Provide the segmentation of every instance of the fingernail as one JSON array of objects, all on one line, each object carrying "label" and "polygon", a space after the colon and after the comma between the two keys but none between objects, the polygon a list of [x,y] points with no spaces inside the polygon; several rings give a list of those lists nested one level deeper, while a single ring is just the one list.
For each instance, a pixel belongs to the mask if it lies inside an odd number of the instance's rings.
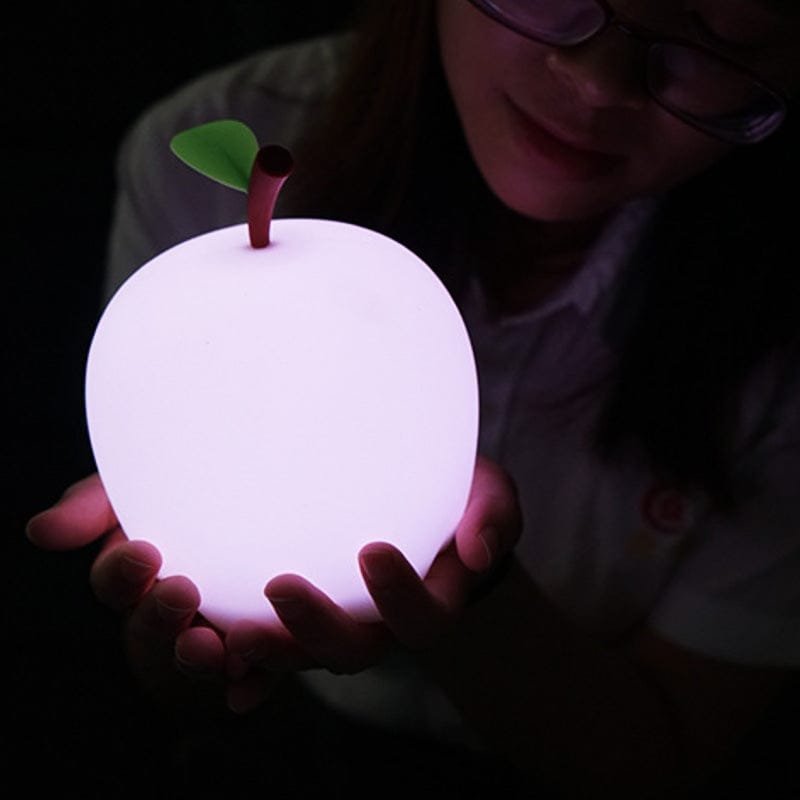
[{"label": "fingernail", "polygon": [[127,581],[137,584],[142,582],[151,577],[154,571],[153,565],[129,556],[124,556],[121,562],[120,569],[123,576]]},{"label": "fingernail", "polygon": [[494,561],[499,547],[499,534],[495,527],[490,526],[483,529],[478,533],[478,537],[484,548],[486,557],[485,568],[490,567]]},{"label": "fingernail", "polygon": [[389,586],[396,580],[397,572],[397,567],[393,553],[383,550],[377,550],[362,554],[362,562],[363,568],[370,582],[377,588],[385,588]]},{"label": "fingernail", "polygon": [[183,608],[171,606],[159,599],[156,599],[156,607],[159,617],[166,622],[171,623],[181,622],[187,617],[194,614],[194,608]]},{"label": "fingernail", "polygon": [[36,537],[35,528],[38,522],[48,511],[42,511],[33,516],[27,523],[25,527],[25,536],[30,540],[35,542]]},{"label": "fingernail", "polygon": [[176,664],[181,671],[188,675],[195,676],[203,676],[212,674],[213,671],[206,666],[187,659],[176,653],[175,656],[175,660]]},{"label": "fingernail", "polygon": [[238,657],[248,663],[254,663],[262,660],[265,654],[263,648],[259,646],[255,646],[247,650],[237,653]]},{"label": "fingernail", "polygon": [[268,650],[264,643],[260,641],[248,646],[243,641],[244,649],[230,649],[226,664],[229,677],[235,680],[239,680],[249,671],[251,667],[256,666],[262,662],[266,658]]}]

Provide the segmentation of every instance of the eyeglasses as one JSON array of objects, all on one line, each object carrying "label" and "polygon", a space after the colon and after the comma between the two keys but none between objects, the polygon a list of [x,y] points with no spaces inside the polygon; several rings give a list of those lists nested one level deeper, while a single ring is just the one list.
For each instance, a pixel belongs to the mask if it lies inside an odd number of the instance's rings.
[{"label": "eyeglasses", "polygon": [[662,37],[647,29],[619,18],[605,0],[470,0],[477,8],[496,21],[525,37],[550,46],[566,48],[582,44],[611,26],[640,41],[646,47],[645,87],[649,96],[663,108],[686,123],[718,139],[737,144],[756,143],[771,134],[782,124],[787,112],[787,100],[781,93],[769,87],[754,73],[704,47],[679,39]]}]

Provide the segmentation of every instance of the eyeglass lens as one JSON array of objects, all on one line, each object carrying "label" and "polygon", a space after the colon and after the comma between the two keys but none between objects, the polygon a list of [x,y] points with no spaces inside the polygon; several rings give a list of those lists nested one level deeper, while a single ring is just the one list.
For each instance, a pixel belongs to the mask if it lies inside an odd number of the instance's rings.
[{"label": "eyeglass lens", "polygon": [[513,19],[516,27],[527,35],[549,44],[564,46],[576,44],[592,36],[606,24],[608,14],[602,6],[592,0],[575,2],[564,2],[564,0],[535,0],[529,3],[522,0],[489,0],[481,5],[499,18]]},{"label": "eyeglass lens", "polygon": [[[753,79],[747,72],[704,50],[684,43],[665,40],[649,42],[647,86],[649,91],[665,108],[709,131],[748,141],[762,137],[780,124],[784,114],[783,104],[776,96]],[[611,13],[607,6],[595,0],[483,0],[476,4],[489,14],[527,37],[555,46],[567,47],[586,41],[603,29],[609,23]],[[626,24],[622,29],[637,35]]]}]

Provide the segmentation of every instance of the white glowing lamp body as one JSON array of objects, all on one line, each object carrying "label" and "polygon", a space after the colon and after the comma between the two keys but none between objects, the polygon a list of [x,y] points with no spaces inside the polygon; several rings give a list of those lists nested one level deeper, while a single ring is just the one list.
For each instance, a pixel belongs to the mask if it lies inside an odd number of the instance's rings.
[{"label": "white glowing lamp body", "polygon": [[126,536],[154,543],[163,555],[162,576],[183,574],[201,590],[201,613],[223,630],[239,619],[270,621],[276,618],[262,591],[269,578],[291,572],[305,577],[360,620],[378,615],[358,570],[357,552],[370,541],[395,543],[421,576],[452,535],[466,505],[474,467],[478,421],[477,377],[469,338],[455,304],[435,274],[414,254],[389,238],[359,227],[324,220],[273,220],[269,247],[250,247],[245,226],[239,225],[198,236],[160,254],[135,272],[111,299],[96,328],[87,363],[86,400],[89,433],[98,471]]}]

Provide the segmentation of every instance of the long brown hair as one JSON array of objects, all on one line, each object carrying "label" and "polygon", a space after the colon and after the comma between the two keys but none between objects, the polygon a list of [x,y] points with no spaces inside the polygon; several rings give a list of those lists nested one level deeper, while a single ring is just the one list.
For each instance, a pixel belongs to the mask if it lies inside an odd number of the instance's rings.
[{"label": "long brown hair", "polygon": [[293,205],[302,207],[312,214],[315,210],[381,228],[391,225],[408,193],[416,154],[420,149],[425,123],[422,112],[425,102],[423,96],[431,85],[428,77],[434,57],[434,3],[429,0],[373,0],[356,7],[354,26],[357,30],[336,92],[298,147],[297,170],[287,187]]},{"label": "long brown hair", "polygon": [[775,359],[775,381],[755,400],[762,413],[761,423],[751,426],[750,436],[763,434],[773,412],[800,381],[800,262],[795,205],[785,200],[781,186],[794,187],[798,178],[797,120],[791,117],[780,132],[761,144],[743,148],[721,163],[671,192],[619,295],[606,329],[620,356],[619,369],[603,415],[599,441],[607,452],[623,440],[638,440],[664,474],[680,484],[705,490],[719,507],[731,509],[753,485],[754,476],[735,469],[741,446],[742,396],[749,379],[765,358]]},{"label": "long brown hair", "polygon": [[[730,508],[743,491],[735,467],[734,439],[743,387],[755,366],[770,352],[790,354],[786,369],[796,369],[800,322],[800,277],[794,205],[780,200],[778,186],[797,186],[796,123],[792,119],[765,143],[744,149],[672,192],[622,287],[608,325],[608,335],[619,353],[619,366],[606,393],[597,434],[598,452],[610,457],[624,444],[639,444],[662,477],[688,489],[705,491],[719,508]],[[374,227],[400,239],[436,267],[444,263],[453,236],[473,235],[483,214],[498,203],[480,178],[466,148],[437,55],[433,0],[374,0],[365,4],[350,60],[328,110],[314,126],[302,148],[295,185],[297,206],[306,213],[335,217]],[[459,280],[443,267],[445,283]]]}]

